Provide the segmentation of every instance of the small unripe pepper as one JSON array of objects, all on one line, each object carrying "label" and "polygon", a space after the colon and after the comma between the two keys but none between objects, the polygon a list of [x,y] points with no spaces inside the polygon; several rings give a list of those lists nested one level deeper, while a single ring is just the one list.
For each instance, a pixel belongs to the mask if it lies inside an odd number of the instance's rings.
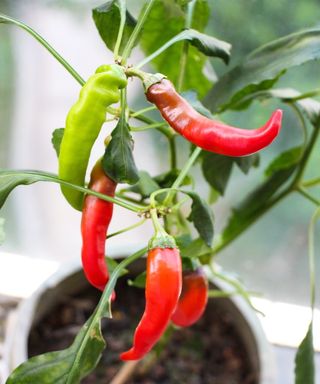
[{"label": "small unripe pepper", "polygon": [[200,268],[194,271],[184,271],[183,274],[182,291],[176,308],[171,318],[172,322],[176,325],[182,327],[187,327],[192,325],[200,319],[204,312],[207,304],[208,296],[208,281],[206,276],[202,269]]},{"label": "small unripe pepper", "polygon": [[[81,90],[78,101],[73,105],[68,114],[66,121],[66,125],[60,148],[59,161],[59,178],[69,182],[80,186],[84,186],[86,172],[91,150],[98,136],[102,126],[106,118],[106,111],[108,106],[119,101],[120,97],[120,89],[125,87],[127,83],[127,79],[122,68],[116,64],[100,66],[96,71],[96,73],[90,77]],[[70,188],[66,186],[61,186],[61,189],[68,202],[77,210],[82,210],[83,198],[83,193]]]},{"label": "small unripe pepper", "polygon": [[218,121],[212,120],[198,113],[183,97],[179,95],[170,81],[164,78],[154,83],[147,77],[145,83],[147,100],[156,105],[163,117],[175,131],[185,137],[188,141],[205,150],[228,156],[232,156],[236,157],[250,155],[262,149],[270,144],[276,137],[281,129],[282,111],[279,109],[274,112],[267,123],[260,128],[252,130],[242,129],[226,125]]},{"label": "small unripe pepper", "polygon": [[151,246],[147,256],[146,286],[145,290],[146,304],[144,313],[136,329],[134,336],[133,347],[119,356],[123,360],[137,360],[143,358],[146,353],[148,353],[163,334],[177,305],[182,285],[182,268],[180,254],[174,243],[174,241],[171,237],[171,245],[163,248],[155,245]]},{"label": "small unripe pepper", "polygon": [[[92,195],[86,195],[84,200],[81,225],[82,241],[82,262],[85,275],[88,281],[95,287],[103,291],[109,279],[108,271],[105,259],[105,248],[106,236],[109,225],[112,218],[113,210],[113,203],[101,199]],[[94,167],[91,173],[91,177],[89,185],[89,189],[109,196],[114,197],[116,187],[116,183],[105,174],[102,168],[101,160],[99,160]]]}]

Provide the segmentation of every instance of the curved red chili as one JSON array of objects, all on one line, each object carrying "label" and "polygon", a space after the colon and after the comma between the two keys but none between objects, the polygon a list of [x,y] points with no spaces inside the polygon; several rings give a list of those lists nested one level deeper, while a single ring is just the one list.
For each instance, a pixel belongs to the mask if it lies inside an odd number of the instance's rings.
[{"label": "curved red chili", "polygon": [[134,338],[133,347],[119,356],[123,360],[135,360],[140,359],[151,350],[154,345],[159,339],[165,330],[176,307],[181,290],[182,280],[182,270],[180,254],[178,248],[162,248],[158,247],[149,250],[147,257],[147,271],[145,297],[146,297],[146,304],[144,313],[135,331]]},{"label": "curved red chili", "polygon": [[207,304],[208,296],[208,281],[202,269],[198,269],[195,271],[184,271],[183,274],[182,291],[176,308],[171,318],[172,322],[176,325],[182,327],[188,327],[198,321],[203,314]]},{"label": "curved red chili", "polygon": [[[92,195],[86,195],[83,206],[81,226],[82,240],[82,262],[85,275],[89,282],[98,289],[103,291],[108,281],[109,277],[107,266],[105,260],[105,246],[107,230],[112,217],[113,209],[113,203],[100,199]],[[109,196],[114,197],[116,187],[116,183],[105,174],[102,168],[101,160],[99,160],[94,167],[91,173],[89,188],[95,191]]]},{"label": "curved red chili", "polygon": [[149,101],[157,106],[163,117],[173,129],[183,136],[189,141],[205,150],[228,156],[242,156],[249,155],[258,151],[269,145],[276,137],[281,129],[282,111],[279,109],[274,112],[268,122],[260,128],[251,130],[236,128],[208,118],[199,113],[182,97],[177,93],[172,83],[166,79],[162,79],[161,81],[152,85],[147,88],[146,96]]}]

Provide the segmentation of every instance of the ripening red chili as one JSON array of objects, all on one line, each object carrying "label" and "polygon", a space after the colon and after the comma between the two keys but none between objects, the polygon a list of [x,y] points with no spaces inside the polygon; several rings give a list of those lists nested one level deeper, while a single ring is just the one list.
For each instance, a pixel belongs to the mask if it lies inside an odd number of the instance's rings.
[{"label": "ripening red chili", "polygon": [[134,338],[133,347],[119,356],[123,360],[137,360],[142,358],[145,354],[149,352],[164,332],[176,307],[181,290],[182,282],[182,270],[180,254],[178,248],[163,248],[157,247],[149,250],[147,257],[147,271],[145,297],[146,297],[146,304],[144,313],[135,331]]},{"label": "ripening red chili", "polygon": [[[105,246],[107,230],[111,220],[113,211],[113,203],[100,199],[92,195],[86,195],[83,206],[81,226],[82,240],[82,262],[85,275],[88,281],[95,287],[103,291],[108,281],[109,277],[107,266],[105,260]],[[109,196],[114,197],[116,187],[116,183],[105,174],[102,168],[101,160],[99,160],[94,167],[91,173],[89,188],[95,191]]]},{"label": "ripening red chili", "polygon": [[203,314],[207,305],[208,295],[208,282],[203,270],[200,268],[194,271],[184,271],[183,274],[182,291],[176,308],[171,318],[172,322],[176,325],[182,327],[186,327],[190,326],[199,320]]},{"label": "ripening red chili", "polygon": [[262,149],[270,144],[277,136],[281,128],[282,114],[282,110],[279,109],[274,112],[266,124],[260,128],[252,130],[242,129],[226,125],[220,122],[207,118],[199,113],[182,97],[177,93],[172,83],[168,79],[163,79],[159,82],[155,83],[147,88],[146,96],[149,101],[157,106],[163,117],[173,129],[183,136],[189,141],[205,150],[228,156],[244,156],[252,154]]}]

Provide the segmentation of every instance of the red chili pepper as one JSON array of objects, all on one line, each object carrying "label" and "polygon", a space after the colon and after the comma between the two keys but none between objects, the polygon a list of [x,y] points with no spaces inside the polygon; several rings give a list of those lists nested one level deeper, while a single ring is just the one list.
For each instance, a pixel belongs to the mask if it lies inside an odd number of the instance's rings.
[{"label": "red chili pepper", "polygon": [[183,274],[182,290],[177,307],[171,318],[173,323],[181,327],[187,327],[198,321],[203,314],[207,304],[208,296],[208,281],[202,269],[198,269],[195,271],[185,271]]},{"label": "red chili pepper", "polygon": [[274,112],[268,122],[260,128],[251,130],[236,128],[208,118],[199,113],[182,97],[177,93],[172,83],[166,79],[162,79],[161,81],[152,85],[147,88],[146,96],[149,101],[157,106],[163,117],[173,129],[183,136],[189,141],[205,150],[228,156],[242,156],[249,155],[256,152],[269,145],[276,137],[281,129],[282,111],[279,109]]},{"label": "red chili pepper", "polygon": [[141,359],[145,354],[149,352],[164,332],[176,307],[181,290],[182,280],[182,270],[180,254],[178,248],[163,248],[157,247],[149,250],[147,258],[147,271],[145,297],[146,297],[146,304],[144,313],[136,329],[134,336],[133,347],[119,356],[123,360],[134,360]]},{"label": "red chili pepper", "polygon": [[[105,246],[107,230],[112,217],[113,209],[113,203],[100,199],[92,195],[86,195],[83,206],[81,226],[82,238],[82,262],[85,275],[89,282],[98,289],[103,291],[108,281],[109,277],[107,266],[105,260]],[[107,176],[102,169],[101,160],[99,160],[94,167],[91,173],[89,188],[95,191],[109,196],[114,197],[116,187],[116,183]]]}]

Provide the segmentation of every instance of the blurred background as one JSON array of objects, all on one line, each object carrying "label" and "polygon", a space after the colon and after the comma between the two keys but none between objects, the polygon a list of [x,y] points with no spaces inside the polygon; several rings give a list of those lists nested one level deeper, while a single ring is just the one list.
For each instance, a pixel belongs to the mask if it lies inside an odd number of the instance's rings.
[{"label": "blurred background", "polygon": [[[68,110],[77,98],[79,86],[66,70],[37,42],[28,34],[14,26],[0,24],[0,168],[36,169],[57,173],[57,159],[51,143],[51,134],[54,129],[63,127]],[[238,275],[248,288],[272,300],[309,305],[309,284],[307,250],[307,227],[315,207],[297,195],[292,195],[261,219],[238,239],[217,256],[217,261],[232,274]],[[6,241],[1,247],[2,251],[63,262],[80,256],[80,214],[72,209],[64,200],[57,185],[40,183],[30,186],[17,188],[7,201],[0,214],[5,220]],[[111,62],[112,56],[100,39],[91,17],[91,9],[104,2],[85,0],[9,0],[0,0],[0,12],[19,18],[40,33],[85,79],[102,63]],[[219,38],[230,42],[233,46],[232,67],[243,56],[260,45],[298,30],[319,25],[320,15],[319,0],[300,1],[296,0],[212,0],[212,13],[207,31]],[[236,169],[224,195],[214,207],[217,234],[226,222],[232,206],[244,196],[253,186],[263,179],[263,169],[279,152],[296,145],[302,140],[301,131],[292,112],[284,106],[285,113],[284,128],[278,140],[269,148],[261,153],[261,166],[245,176]],[[147,170],[152,176],[166,169],[162,155],[166,148],[166,141],[156,133],[140,133],[134,151],[138,168]],[[291,70],[282,78],[278,86],[288,87],[295,85],[299,91],[307,91],[319,87],[319,63],[312,63]],[[239,126],[252,128],[260,124],[278,104],[269,102],[265,105],[255,102],[245,114],[230,113],[223,116],[224,121]],[[134,231],[111,239],[108,243],[109,248],[127,245],[129,254],[132,244],[145,243],[152,233],[151,225],[147,224]],[[137,221],[137,217],[122,209],[116,208],[110,233]],[[136,82],[130,87],[129,102],[134,108],[146,106],[142,93],[142,88]],[[308,173],[319,171],[320,150],[314,152]],[[189,154],[189,148],[181,138],[179,144],[181,165]],[[208,192],[198,169],[194,169],[194,175],[199,181],[202,195],[207,196]],[[137,14],[141,2],[129,0],[129,6],[133,14]],[[216,60],[212,62],[218,75],[222,74],[227,68]],[[93,159],[97,159],[103,151],[103,142],[95,145]],[[137,62],[143,55],[137,48],[132,56],[132,63]],[[103,133],[110,132],[112,125],[106,126]]]}]

